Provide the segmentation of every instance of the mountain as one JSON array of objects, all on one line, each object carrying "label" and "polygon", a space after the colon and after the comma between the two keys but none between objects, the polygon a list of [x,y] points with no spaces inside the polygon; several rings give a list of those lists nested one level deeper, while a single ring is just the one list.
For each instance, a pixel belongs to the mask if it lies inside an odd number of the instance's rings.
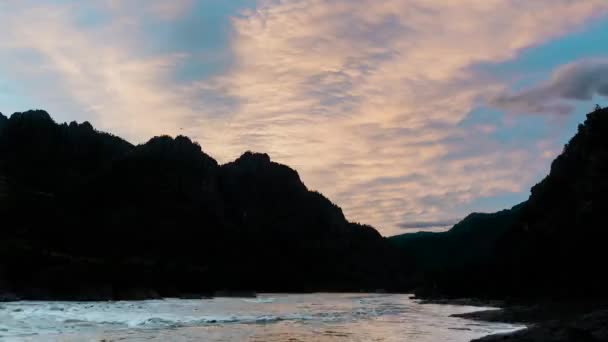
[{"label": "mountain", "polygon": [[485,213],[472,213],[447,232],[421,232],[405,234],[391,237],[388,241],[401,251],[401,260],[406,260],[411,264],[405,272],[409,273],[418,289],[420,294],[430,295],[435,291],[440,291],[441,295],[448,296],[452,294],[460,296],[480,296],[479,289],[470,285],[473,280],[478,283],[487,281],[487,276],[484,271],[493,266],[491,263],[496,244],[519,218],[524,204],[520,204],[510,209],[491,214]]},{"label": "mountain", "polygon": [[132,299],[243,290],[268,291],[345,291],[373,290],[399,284],[396,267],[391,264],[393,250],[375,228],[346,221],[340,208],[319,193],[307,189],[294,169],[271,161],[269,155],[247,152],[230,164],[220,165],[187,137],[156,137],[144,144],[135,146],[113,135],[97,131],[88,123],[56,124],[46,112],[37,110],[0,118],[0,214],[2,238],[0,242],[0,291],[28,299]]},{"label": "mountain", "polygon": [[532,189],[528,200],[512,209],[492,214],[473,214],[447,232],[432,234],[426,233],[408,234],[389,238],[390,242],[401,250],[402,259],[409,260],[413,258],[416,268],[404,271],[416,280],[420,295],[443,296],[534,297],[568,298],[605,296],[605,289],[608,284],[602,272],[608,261],[605,246],[608,241],[605,214],[608,209],[608,109],[599,108],[587,116],[586,122],[580,125],[576,134],[552,164],[550,174]]},{"label": "mountain", "polygon": [[565,147],[561,155],[552,163],[550,174],[538,184],[533,187],[521,217],[500,242],[496,252],[503,275],[509,287],[520,289],[522,295],[540,295],[551,293],[564,297],[573,297],[581,295],[604,295],[608,282],[602,272],[608,260],[605,247],[608,242],[608,232],[605,215],[608,211],[608,131],[608,109],[599,108],[587,116],[586,121],[578,127],[578,132]]},{"label": "mountain", "polygon": [[247,152],[234,161],[221,166],[190,138],[161,136],[136,146],[110,134],[97,131],[88,123],[57,124],[44,110],[15,113],[8,118],[0,115],[0,298],[53,299],[132,299],[212,293],[216,291],[352,291],[384,289],[404,292],[413,289],[421,296],[516,298],[601,298],[608,283],[602,272],[608,259],[605,249],[608,233],[603,214],[608,211],[608,108],[592,111],[551,167],[549,175],[532,189],[529,199],[518,206],[492,214],[473,213],[447,232],[406,234],[385,239],[372,227],[347,221],[340,208],[318,192],[308,190],[294,169],[272,161],[267,154]]}]

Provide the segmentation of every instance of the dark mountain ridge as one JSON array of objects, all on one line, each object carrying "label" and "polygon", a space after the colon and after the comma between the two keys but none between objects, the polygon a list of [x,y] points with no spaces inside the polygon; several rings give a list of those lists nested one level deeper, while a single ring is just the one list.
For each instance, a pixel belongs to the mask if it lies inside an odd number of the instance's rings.
[{"label": "dark mountain ridge", "polygon": [[398,283],[395,267],[387,265],[391,251],[383,237],[374,228],[347,221],[340,208],[319,193],[308,190],[295,170],[271,161],[269,155],[247,152],[230,164],[220,165],[187,137],[156,137],[144,144],[135,146],[115,136],[97,131],[88,123],[56,124],[45,111],[31,111],[0,118],[0,216],[3,237],[0,243],[0,291],[29,299],[132,299],[193,293],[209,293],[220,290],[293,291],[354,291],[384,288]]},{"label": "dark mountain ridge", "polygon": [[608,232],[605,215],[608,211],[608,128],[608,109],[599,108],[588,115],[584,124],[579,125],[577,134],[572,138],[552,164],[550,174],[538,184],[533,187],[521,217],[497,246],[498,264],[504,271],[505,285],[520,290],[523,294],[536,296],[551,293],[564,297],[574,297],[582,295],[597,296],[605,296],[608,280],[601,271],[608,262],[608,254],[605,247],[608,242]]},{"label": "dark mountain ridge", "polygon": [[491,214],[487,213],[474,213],[469,215],[446,232],[422,232],[406,234],[390,237],[389,241],[401,251],[401,259],[409,261],[412,265],[408,270],[404,270],[414,281],[418,295],[427,296],[458,296],[477,297],[482,295],[474,284],[480,287],[491,279],[486,271],[494,267],[492,259],[497,243],[517,220],[525,204],[521,204],[510,209]]},{"label": "dark mountain ridge", "polygon": [[408,234],[390,238],[391,243],[400,249],[404,260],[413,261],[415,267],[405,272],[414,279],[420,295],[434,297],[439,296],[458,297],[467,296],[501,298],[556,298],[605,297],[608,281],[603,273],[608,257],[605,246],[608,241],[605,214],[608,208],[608,109],[596,108],[579,127],[578,131],[553,163],[549,175],[532,189],[528,200],[512,209],[492,214],[473,214],[447,232],[434,234]]},{"label": "dark mountain ridge", "polygon": [[161,136],[136,146],[112,135],[98,132],[88,123],[56,124],[45,111],[31,111],[0,118],[0,292],[30,299],[132,299],[237,290],[277,291],[281,292],[386,290],[407,291],[417,287],[417,294],[425,296],[513,298],[602,298],[608,283],[602,272],[608,258],[605,246],[608,236],[603,216],[608,210],[608,108],[594,110],[552,165],[549,175],[532,189],[529,200],[513,208],[492,214],[471,214],[447,232],[410,234],[384,239],[374,228],[347,221],[341,209],[321,194],[307,189],[294,169],[271,161],[269,155],[247,152],[231,163],[220,165],[189,138]]}]

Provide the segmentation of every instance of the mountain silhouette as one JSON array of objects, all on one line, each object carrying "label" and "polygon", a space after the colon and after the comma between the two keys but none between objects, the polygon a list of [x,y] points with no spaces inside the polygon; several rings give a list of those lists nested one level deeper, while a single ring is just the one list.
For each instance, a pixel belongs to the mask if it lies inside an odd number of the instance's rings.
[{"label": "mountain silhouette", "polygon": [[88,123],[56,124],[46,111],[35,110],[0,118],[0,216],[2,231],[0,246],[0,293],[10,293],[25,299],[136,299],[197,293],[208,294],[217,291],[348,291],[373,290],[397,283],[395,267],[384,267],[392,252],[384,238],[372,227],[348,222],[339,208],[320,193],[308,190],[295,170],[271,160],[267,154],[247,152],[233,162],[221,166],[187,137],[156,136],[144,144],[135,146],[113,135],[97,131]]},{"label": "mountain silhouette", "polygon": [[89,123],[56,124],[47,112],[37,110],[0,117],[0,298],[99,300],[104,299],[138,299],[165,296],[207,295],[217,291],[271,291],[290,292],[313,291],[370,291],[378,289],[415,292],[423,296],[518,298],[571,298],[603,296],[608,283],[602,272],[608,258],[604,248],[608,237],[603,214],[608,211],[608,109],[597,108],[586,120],[552,165],[549,175],[532,189],[528,200],[510,209],[491,214],[473,213],[447,232],[406,234],[385,239],[372,227],[347,221],[340,208],[321,194],[306,187],[295,170],[271,160],[267,154],[247,152],[234,161],[221,166],[188,137],[159,136],[137,147],[118,137],[95,130]]},{"label": "mountain silhouette", "polygon": [[531,195],[527,201],[511,209],[492,214],[473,214],[447,232],[431,234],[427,233],[407,234],[390,238],[391,243],[401,250],[402,260],[413,261],[415,267],[404,271],[415,281],[419,294],[429,296],[473,296],[533,298],[571,298],[604,296],[608,281],[602,271],[608,261],[606,250],[608,239],[605,215],[608,210],[608,109],[599,107],[588,115],[584,124],[579,125],[577,133],[564,148],[563,152],[553,161],[549,175],[531,189]]}]

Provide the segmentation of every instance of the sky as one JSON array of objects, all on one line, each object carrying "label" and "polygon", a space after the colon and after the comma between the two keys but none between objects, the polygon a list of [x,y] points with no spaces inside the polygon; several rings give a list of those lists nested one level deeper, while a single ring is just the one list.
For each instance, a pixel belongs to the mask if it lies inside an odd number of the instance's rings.
[{"label": "sky", "polygon": [[373,225],[385,236],[420,230],[442,230],[473,212],[490,212],[510,207],[528,198],[530,187],[542,179],[565,144],[595,104],[608,105],[608,0],[187,0],[102,0],[80,1],[58,0],[0,0],[0,110],[5,114],[36,108],[47,110],[57,121],[88,121],[101,130],[112,132],[134,143],[143,143],[153,136],[163,134],[190,136],[220,163],[230,162],[247,150],[268,153],[274,161],[296,168],[307,187],[321,192],[342,207],[349,220]]}]

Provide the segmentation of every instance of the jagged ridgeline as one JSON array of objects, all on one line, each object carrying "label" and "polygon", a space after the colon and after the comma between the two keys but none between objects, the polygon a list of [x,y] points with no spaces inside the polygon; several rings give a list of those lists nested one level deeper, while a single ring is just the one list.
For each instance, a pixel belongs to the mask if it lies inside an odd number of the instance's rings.
[{"label": "jagged ridgeline", "polygon": [[309,191],[295,171],[286,166],[271,161],[268,155],[248,152],[233,162],[221,166],[187,137],[156,137],[144,144],[135,146],[113,135],[97,131],[88,123],[56,124],[44,110],[13,114],[9,119],[0,114],[0,224],[2,235],[0,242],[0,292],[11,292],[28,299],[89,299],[136,298],[210,292],[220,290],[292,291],[349,291],[370,290],[396,284],[395,271],[386,261],[394,259],[384,238],[372,227],[348,222],[339,207],[317,192]]},{"label": "jagged ridgeline", "polygon": [[233,162],[221,166],[187,137],[157,137],[137,147],[113,135],[96,131],[89,123],[56,124],[44,110],[0,116],[0,295],[10,292],[27,299],[131,299],[230,290],[285,291],[353,291],[383,289],[405,291],[418,287],[418,293],[432,296],[563,297],[605,296],[608,283],[605,276],[607,231],[604,215],[608,210],[608,108],[594,110],[552,165],[550,174],[532,189],[529,199],[516,207],[493,214],[472,214],[445,233],[417,233],[384,239],[371,227],[348,222],[340,209],[321,194],[308,190],[294,170],[271,161],[268,155],[248,152]]},{"label": "jagged ridgeline", "polygon": [[605,270],[608,259],[608,227],[605,220],[608,209],[608,109],[596,108],[579,127],[577,132],[551,166],[550,174],[532,189],[528,200],[512,209],[493,214],[473,214],[446,233],[430,233],[408,234],[390,238],[391,242],[400,248],[403,260],[413,261],[416,267],[405,272],[415,279],[420,293],[432,296],[475,296],[506,297],[562,297],[569,298],[606,296],[608,281]]}]

